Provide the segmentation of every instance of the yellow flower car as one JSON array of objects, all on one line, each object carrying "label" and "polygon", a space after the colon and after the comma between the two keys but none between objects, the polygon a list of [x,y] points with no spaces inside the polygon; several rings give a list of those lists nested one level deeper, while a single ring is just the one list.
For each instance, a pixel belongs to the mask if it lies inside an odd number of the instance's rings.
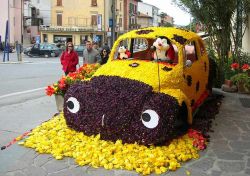
[{"label": "yellow flower car", "polygon": [[131,31],[119,37],[113,46],[107,63],[97,70],[91,79],[71,86],[65,95],[64,112],[67,125],[77,131],[82,131],[87,135],[91,135],[100,134],[101,139],[115,141],[119,139],[127,143],[137,143],[146,145],[157,144],[163,144],[187,130],[189,125],[192,124],[194,114],[197,109],[207,97],[211,89],[212,77],[210,63],[207,53],[201,38],[194,33],[183,29],[158,27],[150,27]]}]

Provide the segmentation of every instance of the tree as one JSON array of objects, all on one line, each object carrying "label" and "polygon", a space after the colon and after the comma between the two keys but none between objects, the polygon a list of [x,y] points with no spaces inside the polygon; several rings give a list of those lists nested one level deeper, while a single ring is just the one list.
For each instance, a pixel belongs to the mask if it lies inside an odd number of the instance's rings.
[{"label": "tree", "polygon": [[[242,9],[247,16],[248,11],[246,6],[249,6],[249,0],[191,0],[177,0],[172,0],[176,3],[183,9],[188,12],[204,25],[205,25],[206,31],[211,36],[211,40],[210,46],[215,47],[216,53],[218,57],[218,72],[219,84],[221,84],[224,79],[224,65],[228,59],[228,54],[232,45],[231,40],[231,35],[234,34],[232,22],[234,23],[234,15],[239,4],[240,1],[243,1],[242,5],[243,5]],[[239,44],[239,34],[237,41]],[[235,39],[236,42],[236,36]]]},{"label": "tree", "polygon": [[250,10],[250,0],[237,0],[236,11],[236,16],[234,21],[232,21],[233,30],[232,32],[232,36],[234,44],[233,53],[236,57],[237,58],[239,58],[240,50],[242,46],[242,39],[245,33],[247,27],[248,21],[248,17]]},{"label": "tree", "polygon": [[166,27],[173,27],[173,24],[169,23],[170,22],[165,22],[163,26]]}]

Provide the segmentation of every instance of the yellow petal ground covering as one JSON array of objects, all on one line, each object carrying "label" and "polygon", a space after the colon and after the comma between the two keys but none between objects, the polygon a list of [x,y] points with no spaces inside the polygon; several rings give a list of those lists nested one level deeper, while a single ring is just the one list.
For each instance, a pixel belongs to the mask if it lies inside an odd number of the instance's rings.
[{"label": "yellow petal ground covering", "polygon": [[52,119],[33,129],[28,138],[23,142],[18,143],[27,147],[33,148],[38,152],[52,154],[57,159],[61,159],[64,157],[73,157],[79,165],[90,165],[95,168],[102,167],[106,169],[120,169],[133,170],[144,175],[154,172],[157,174],[163,173],[169,170],[175,170],[180,167],[182,162],[192,159],[196,159],[199,157],[198,153],[198,149],[193,146],[193,139],[185,135],[178,139],[173,140],[168,146],[154,146],[148,147],[136,144],[122,144],[122,141],[118,140],[114,143],[108,141],[100,140],[100,135],[92,136],[86,136],[81,132],[77,132],[67,127],[63,114],[58,115],[52,118]]}]

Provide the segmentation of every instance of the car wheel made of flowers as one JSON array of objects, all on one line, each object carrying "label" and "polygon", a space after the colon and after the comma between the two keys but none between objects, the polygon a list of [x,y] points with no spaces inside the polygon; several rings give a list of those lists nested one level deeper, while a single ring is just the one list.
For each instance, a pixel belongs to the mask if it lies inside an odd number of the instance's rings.
[{"label": "car wheel made of flowers", "polygon": [[156,145],[165,143],[177,136],[184,133],[192,123],[195,113],[199,107],[205,100],[211,91],[212,77],[212,66],[201,38],[194,33],[183,29],[174,28],[150,27],[131,31],[119,37],[115,43],[110,54],[108,62],[96,71],[91,79],[70,86],[65,95],[64,100],[64,113],[67,125],[77,131],[80,131],[87,135],[95,135],[100,134],[101,139],[115,141],[120,139],[125,143],[136,143],[147,145],[155,144]]}]

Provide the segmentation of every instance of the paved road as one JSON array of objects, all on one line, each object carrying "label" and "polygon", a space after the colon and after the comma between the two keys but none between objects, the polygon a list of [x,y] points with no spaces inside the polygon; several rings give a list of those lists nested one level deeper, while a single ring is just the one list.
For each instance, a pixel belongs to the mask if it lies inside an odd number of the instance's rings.
[{"label": "paved road", "polygon": [[[38,62],[19,64],[8,64],[10,65],[0,64],[1,85],[0,90],[6,92],[0,94],[0,123],[0,145],[5,145],[13,138],[35,127],[44,121],[49,119],[57,111],[53,97],[49,97],[45,96],[43,90],[35,91],[31,93],[25,93],[18,95],[3,97],[7,93],[8,95],[17,91],[24,91],[40,87],[44,87],[55,80],[61,75],[58,60],[48,60],[44,58],[39,58]],[[222,104],[220,112],[213,123],[213,128],[214,132],[210,133],[211,139],[207,149],[201,153],[200,159],[187,162],[183,166],[175,172],[169,172],[161,175],[172,176],[186,176],[186,170],[190,171],[192,176],[245,176],[250,175],[250,108],[244,108],[238,99],[242,97],[250,99],[249,95],[224,93],[225,97]],[[15,144],[10,147],[0,152],[0,176],[76,176],[80,175],[109,176],[126,176],[137,175],[136,173],[122,170],[106,170],[102,168],[96,169],[87,166],[79,168],[71,158],[66,158],[59,161],[54,159],[49,155],[39,155],[34,150],[25,148]],[[31,71],[28,74],[21,76],[12,70],[24,73],[26,69]],[[14,82],[20,82],[21,88]],[[36,80],[38,85],[37,87],[33,80]],[[21,85],[22,82],[29,85]]]}]

